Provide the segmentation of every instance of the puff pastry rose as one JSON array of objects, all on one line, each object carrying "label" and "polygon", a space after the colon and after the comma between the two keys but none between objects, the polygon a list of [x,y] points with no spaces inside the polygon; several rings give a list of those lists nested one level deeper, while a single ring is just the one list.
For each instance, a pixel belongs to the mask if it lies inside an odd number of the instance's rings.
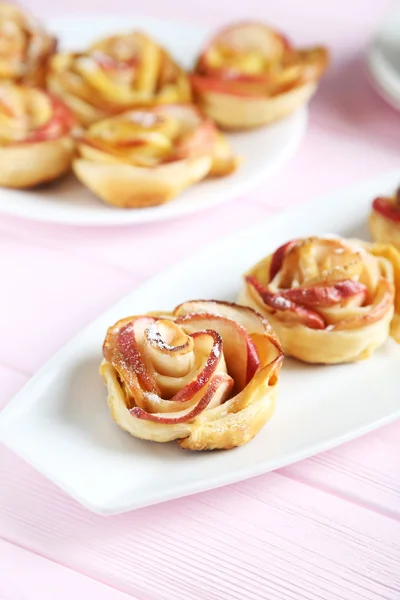
[{"label": "puff pastry rose", "polygon": [[74,150],[74,146],[71,136],[71,131],[74,125],[74,119],[69,109],[58,100],[42,90],[26,86],[8,83],[2,83],[0,87],[0,185],[8,187],[21,188],[31,187],[44,182],[53,180],[67,171],[70,167]]},{"label": "puff pastry rose", "polygon": [[374,200],[369,220],[370,229],[373,239],[377,242],[388,243],[392,244],[400,251],[400,188],[398,188],[392,197],[379,197]]},{"label": "puff pastry rose", "polygon": [[51,62],[48,83],[49,89],[59,96],[72,108],[80,122],[86,126],[112,115],[117,114],[132,108],[165,103],[189,102],[191,98],[190,84],[185,73],[172,59],[167,52],[148,36],[140,32],[134,32],[128,34],[109,37],[101,40],[90,47],[86,52],[76,53],[61,53],[54,56]]},{"label": "puff pastry rose", "polygon": [[279,375],[283,358],[280,346],[267,322],[251,309],[228,303],[212,301],[191,301],[178,306],[173,313],[155,313],[120,320],[108,330],[103,347],[104,360],[99,370],[108,388],[108,401],[113,419],[124,429],[134,436],[158,442],[177,440],[182,447],[195,450],[227,449],[247,443],[256,435],[274,412]]},{"label": "puff pastry rose", "polygon": [[78,178],[99,197],[108,203],[119,207],[134,208],[158,205],[171,199],[192,184],[208,176],[220,176],[230,174],[236,167],[236,161],[225,139],[210,120],[202,116],[196,108],[190,105],[165,105],[157,107],[130,111],[92,125],[81,140],[78,147],[81,158],[74,161],[73,168]]},{"label": "puff pastry rose", "polygon": [[268,320],[276,332],[286,354],[311,363],[342,363],[360,360],[368,357],[387,340],[390,333],[400,342],[400,253],[392,246],[365,243],[358,240],[347,240],[337,237],[312,237],[288,242],[254,266],[245,276],[245,283],[239,302],[259,310]]},{"label": "puff pastry rose", "polygon": [[265,25],[251,22],[234,24],[222,30],[208,44],[198,60],[192,82],[195,96],[202,109],[222,127],[229,129],[246,129],[268,124],[289,114],[307,102],[316,90],[318,81],[326,69],[328,61],[328,51],[323,47],[297,49],[280,33]]},{"label": "puff pastry rose", "polygon": [[56,39],[45,31],[31,16],[11,4],[0,2],[0,81],[2,80],[39,85],[43,85],[45,81],[47,62],[56,49]]}]

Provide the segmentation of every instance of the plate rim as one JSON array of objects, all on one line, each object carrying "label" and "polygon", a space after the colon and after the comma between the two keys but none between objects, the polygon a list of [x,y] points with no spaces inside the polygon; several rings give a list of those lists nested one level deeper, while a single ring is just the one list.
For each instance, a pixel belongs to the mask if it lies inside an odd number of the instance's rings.
[{"label": "plate rim", "polygon": [[[365,64],[370,82],[373,87],[382,98],[393,108],[398,111],[400,110],[400,76],[387,59],[381,49],[381,43],[387,29],[394,19],[400,23],[400,7],[394,7],[389,14],[381,24],[367,48],[365,54]],[[400,34],[399,36],[399,46],[400,44]]]},{"label": "plate rim", "polygon": [[[244,467],[239,472],[220,474],[208,479],[205,485],[201,480],[194,481],[182,490],[182,484],[175,485],[166,492],[149,493],[147,498],[135,503],[135,499],[125,500],[120,495],[110,500],[109,505],[96,505],[69,488],[65,481],[47,474],[47,469],[30,457],[9,432],[6,422],[18,420],[13,414],[25,405],[27,396],[49,371],[59,364],[64,354],[68,355],[82,336],[90,329],[95,329],[98,323],[108,314],[133,295],[141,292],[146,286],[150,286],[161,276],[167,276],[176,269],[183,269],[202,254],[202,248],[173,263],[161,272],[154,275],[115,302],[64,344],[46,361],[5,406],[0,412],[0,441],[74,499],[93,512],[104,515],[114,515],[200,492],[210,490],[254,477],[294,463],[357,438],[395,420],[400,417],[400,406],[394,411],[374,421],[361,426],[346,433],[337,435],[301,451],[287,461],[272,460],[273,466],[266,469],[262,462],[250,468]],[[335,190],[315,197],[310,201],[294,208],[288,206],[282,211],[253,224],[240,229],[237,233],[244,236],[263,228],[265,224],[273,222],[275,226],[289,218],[298,219],[316,209],[321,210],[321,205],[337,202],[338,196],[343,195],[341,208],[345,205],[347,196],[359,194],[372,185],[387,185],[386,181],[400,180],[400,170],[396,169],[348,186],[342,186]],[[207,246],[208,251],[231,238],[229,234]]]}]

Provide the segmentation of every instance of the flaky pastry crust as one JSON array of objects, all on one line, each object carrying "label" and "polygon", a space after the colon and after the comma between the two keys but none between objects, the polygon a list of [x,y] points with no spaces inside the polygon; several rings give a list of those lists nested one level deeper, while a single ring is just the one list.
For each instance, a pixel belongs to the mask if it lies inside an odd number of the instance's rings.
[{"label": "flaky pastry crust", "polygon": [[167,202],[191,185],[207,177],[215,177],[229,175],[237,167],[237,160],[233,155],[225,139],[210,120],[202,116],[196,108],[190,105],[165,105],[157,107],[130,111],[92,125],[85,134],[78,145],[80,158],[74,161],[73,168],[77,178],[105,202],[120,208],[137,208],[154,206]]},{"label": "flaky pastry crust", "polygon": [[260,311],[268,320],[276,332],[286,354],[306,362],[331,364],[357,361],[368,357],[387,340],[390,334],[399,342],[400,286],[400,255],[393,246],[365,243],[358,240],[347,240],[337,237],[318,238],[314,237],[288,242],[254,266],[244,275],[244,283],[239,302]]},{"label": "flaky pastry crust", "polygon": [[0,185],[5,187],[22,188],[29,188],[41,183],[53,180],[65,173],[70,168],[74,150],[74,144],[71,136],[74,120],[69,110],[60,102],[42,90],[17,84],[3,83],[0,88]]},{"label": "flaky pastry crust", "polygon": [[104,360],[99,369],[108,389],[108,401],[112,416],[118,425],[135,437],[158,442],[177,440],[182,447],[192,450],[226,449],[245,444],[255,436],[274,412],[279,374],[283,358],[279,343],[266,321],[251,309],[217,301],[191,301],[178,306],[173,313],[151,313],[147,316],[125,318],[108,329],[103,349]]},{"label": "flaky pastry crust", "polygon": [[207,115],[214,119],[219,126],[228,129],[247,129],[261,126],[275,121],[291,113],[308,101],[315,91],[318,81],[326,69],[328,61],[328,51],[322,47],[296,50],[284,36],[265,25],[254,23],[239,23],[224,29],[213,38],[198,59],[195,71],[191,79],[196,100]]}]

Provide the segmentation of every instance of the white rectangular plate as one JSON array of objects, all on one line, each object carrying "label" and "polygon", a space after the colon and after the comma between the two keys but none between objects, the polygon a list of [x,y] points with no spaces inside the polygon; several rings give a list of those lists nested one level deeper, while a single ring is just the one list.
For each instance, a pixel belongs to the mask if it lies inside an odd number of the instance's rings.
[{"label": "white rectangular plate", "polygon": [[398,368],[400,364],[400,348],[391,340],[370,359],[353,365],[333,366],[309,366],[287,359],[283,369],[276,413],[258,436],[246,446],[226,452],[192,453],[181,449],[177,444],[158,444],[135,439],[118,428],[109,416],[106,400],[106,390],[98,374],[102,343],[107,327],[121,317],[157,309],[170,309],[186,299],[201,298],[235,300],[241,285],[241,275],[250,265],[282,243],[297,236],[331,233],[368,238],[366,219],[374,196],[393,191],[400,181],[400,171],[328,197],[295,211],[280,215],[206,248],[153,279],[119,302],[58,352],[17,395],[0,416],[0,439],[28,462],[89,509],[102,514],[114,514],[231,483],[273,470],[335,446],[400,417],[400,398],[398,392]]}]

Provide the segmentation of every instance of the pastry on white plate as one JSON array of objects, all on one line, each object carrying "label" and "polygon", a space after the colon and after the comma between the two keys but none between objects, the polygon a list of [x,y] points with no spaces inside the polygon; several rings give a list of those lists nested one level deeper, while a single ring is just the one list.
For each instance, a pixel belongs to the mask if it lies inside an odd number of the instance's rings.
[{"label": "pastry on white plate", "polygon": [[45,82],[47,66],[50,56],[55,52],[57,44],[55,37],[51,35],[27,12],[11,4],[4,2],[0,2],[0,81],[9,81],[42,86]]},{"label": "pastry on white plate", "polygon": [[191,185],[207,177],[215,177],[227,175],[237,168],[237,162],[227,142],[212,121],[202,115],[194,106],[186,104],[174,104],[133,110],[97,123],[88,128],[78,143],[79,158],[74,161],[73,168],[78,179],[100,198],[109,204],[122,208],[136,208],[153,206],[167,202]]},{"label": "pastry on white plate", "polygon": [[370,230],[373,238],[376,242],[393,244],[400,251],[400,187],[392,196],[384,197],[378,197],[373,201],[372,210],[369,219]]},{"label": "pastry on white plate", "polygon": [[75,113],[80,123],[86,126],[112,115],[117,114],[132,108],[169,103],[191,102],[190,84],[186,74],[165,50],[150,37],[138,30],[130,33],[111,36],[100,40],[84,51],[77,53],[64,52],[56,54],[51,61],[48,77],[48,88],[63,99]]},{"label": "pastry on white plate", "polygon": [[75,123],[74,117],[70,111],[63,103],[46,92],[30,86],[8,83],[0,83],[0,186],[16,188],[27,188],[56,179],[70,169],[74,151],[74,143],[72,137],[72,133]]},{"label": "pastry on white plate", "polygon": [[260,311],[268,320],[277,334],[285,354],[310,363],[342,363],[360,360],[368,357],[387,340],[390,334],[400,343],[400,254],[393,246],[367,243],[359,240],[348,240],[338,237],[309,237],[309,238],[291,240],[260,261],[246,273],[239,302]]},{"label": "pastry on white plate", "polygon": [[109,328],[103,346],[104,359],[101,365],[100,372],[108,388],[108,401],[112,416],[118,425],[135,437],[158,442],[177,440],[182,447],[192,450],[227,449],[248,443],[271,417],[274,411],[280,371],[283,357],[279,343],[266,320],[250,308],[222,302],[200,300],[183,303],[171,313],[154,313],[122,319]]},{"label": "pastry on white plate", "polygon": [[328,51],[325,47],[297,48],[292,45],[285,36],[265,24],[252,22],[241,22],[226,27],[215,35],[205,47],[197,62],[194,73],[191,78],[195,99],[203,110],[220,126],[227,129],[247,129],[262,126],[282,118],[291,113],[307,102],[316,90],[319,80],[327,68],[328,60]]}]

